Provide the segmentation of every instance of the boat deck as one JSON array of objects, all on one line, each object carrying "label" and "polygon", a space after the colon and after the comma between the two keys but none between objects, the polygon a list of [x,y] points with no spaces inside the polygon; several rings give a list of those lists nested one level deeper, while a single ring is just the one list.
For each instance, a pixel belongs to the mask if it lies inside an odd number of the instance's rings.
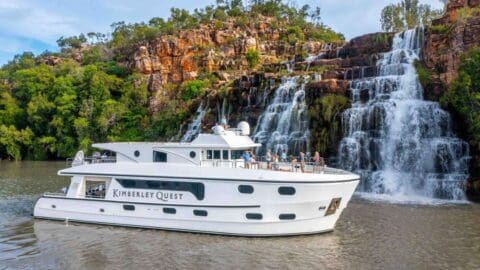
[{"label": "boat deck", "polygon": [[[352,174],[347,171],[326,166],[323,161],[319,163],[309,162],[298,162],[294,161],[278,162],[255,161],[245,165],[244,159],[230,160],[205,159],[200,161],[200,166],[205,167],[230,168],[240,168],[252,170],[264,170],[284,172],[290,172],[316,174],[332,174],[341,175]],[[85,164],[112,163],[116,163],[116,157],[110,157],[102,158],[100,157],[85,157],[82,164],[75,164],[72,158],[67,159],[66,167],[72,167]]]}]

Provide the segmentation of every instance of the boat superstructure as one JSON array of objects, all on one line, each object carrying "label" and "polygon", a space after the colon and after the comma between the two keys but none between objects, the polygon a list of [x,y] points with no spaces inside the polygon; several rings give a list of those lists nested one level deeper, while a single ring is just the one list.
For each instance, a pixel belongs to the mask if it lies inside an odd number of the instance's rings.
[{"label": "boat superstructure", "polygon": [[213,134],[201,134],[190,143],[111,143],[93,144],[95,148],[115,154],[115,158],[100,156],[93,158],[84,158],[81,151],[71,163],[71,167],[59,171],[59,175],[71,177],[70,185],[64,194],[44,194],[37,202],[34,209],[34,217],[40,218],[102,224],[217,234],[249,236],[274,236],[307,234],[331,231],[343,210],[347,205],[359,181],[359,176],[342,170],[330,168],[318,163],[298,162],[251,161],[246,163],[242,156],[244,152],[260,146],[250,139],[248,123],[241,122],[237,129],[227,129],[215,125]]}]

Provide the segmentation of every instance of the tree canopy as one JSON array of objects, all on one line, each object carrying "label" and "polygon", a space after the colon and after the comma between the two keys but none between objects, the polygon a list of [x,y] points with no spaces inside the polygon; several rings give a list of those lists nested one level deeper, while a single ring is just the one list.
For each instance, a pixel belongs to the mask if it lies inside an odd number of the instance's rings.
[{"label": "tree canopy", "polygon": [[381,25],[383,30],[389,32],[398,32],[413,28],[420,25],[429,25],[432,20],[440,16],[444,11],[440,9],[433,9],[429,4],[419,4],[419,0],[403,0],[396,4],[391,4],[383,8],[381,15]]}]

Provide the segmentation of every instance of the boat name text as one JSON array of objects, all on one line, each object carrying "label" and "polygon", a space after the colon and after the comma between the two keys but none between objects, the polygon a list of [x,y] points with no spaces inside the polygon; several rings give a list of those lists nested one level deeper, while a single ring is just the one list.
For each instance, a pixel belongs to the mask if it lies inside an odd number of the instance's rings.
[{"label": "boat name text", "polygon": [[158,191],[154,192],[146,191],[148,192],[142,191],[137,191],[123,190],[113,189],[113,197],[116,198],[139,198],[152,199],[156,198],[156,199],[161,201],[166,202],[170,200],[182,200],[184,194],[172,192]]}]

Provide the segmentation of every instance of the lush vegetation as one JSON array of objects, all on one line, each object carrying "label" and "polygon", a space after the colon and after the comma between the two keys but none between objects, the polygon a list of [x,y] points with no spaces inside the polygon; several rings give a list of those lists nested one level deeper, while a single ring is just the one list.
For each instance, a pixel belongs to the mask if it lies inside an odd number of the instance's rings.
[{"label": "lush vegetation", "polygon": [[480,15],[480,7],[462,7],[464,8],[460,8],[457,12],[457,20],[461,22],[463,22],[467,20],[472,18],[477,17]]},{"label": "lush vegetation", "polygon": [[152,119],[148,115],[148,91],[146,85],[137,74],[118,76],[115,69],[108,63],[89,64],[83,66],[73,60],[65,59],[59,64],[53,67],[40,62],[28,52],[16,58],[0,70],[0,131],[1,135],[0,150],[1,157],[19,159],[23,158],[38,159],[54,158],[70,156],[80,148],[87,149],[92,142],[126,140],[140,140],[151,134]]},{"label": "lush vegetation", "polygon": [[341,119],[341,113],[350,106],[350,102],[347,97],[333,94],[328,94],[320,98],[314,100],[313,104],[309,105],[309,114],[311,126],[311,133],[312,142],[311,140],[312,151],[319,151],[322,156],[329,156],[335,153],[338,146],[334,144],[339,141],[342,135],[341,124],[340,117]]},{"label": "lush vegetation", "polygon": [[260,60],[260,55],[258,51],[254,49],[250,49],[246,52],[245,56],[248,63],[249,68],[251,69],[255,68],[258,64]]},{"label": "lush vegetation", "polygon": [[197,28],[201,24],[210,24],[214,25],[216,29],[223,29],[227,18],[233,20],[236,26],[242,27],[249,26],[255,26],[255,22],[250,19],[262,16],[267,16],[273,18],[270,22],[271,27],[276,28],[285,28],[286,33],[282,38],[286,41],[293,42],[311,39],[323,40],[327,42],[337,42],[345,40],[342,34],[337,33],[322,23],[319,8],[312,10],[309,5],[305,5],[300,8],[296,8],[285,3],[281,0],[253,0],[249,6],[243,5],[241,0],[232,0],[228,1],[217,1],[217,6],[211,5],[201,9],[195,9],[192,14],[186,10],[174,8],[171,9],[171,15],[168,19],[158,18],[153,18],[147,23],[139,23],[127,24],[124,22],[119,22],[112,24],[112,34],[111,47],[117,50],[117,59],[128,56],[134,48],[156,38],[161,35],[169,35],[181,30]]},{"label": "lush vegetation", "polygon": [[470,50],[462,57],[457,79],[452,83],[448,91],[441,100],[442,104],[457,114],[465,125],[465,128],[469,138],[474,140],[480,143],[480,48],[475,48]]},{"label": "lush vegetation", "polygon": [[[150,92],[148,77],[135,73],[128,64],[137,48],[162,35],[175,34],[179,31],[198,28],[200,24],[207,24],[219,29],[227,27],[227,22],[233,22],[238,27],[258,27],[258,23],[250,18],[269,17],[269,26],[280,31],[282,40],[288,43],[320,39],[326,42],[343,41],[342,36],[321,23],[320,9],[311,10],[308,5],[296,8],[278,0],[255,0],[245,7],[241,0],[217,1],[217,5],[195,10],[191,13],[182,9],[172,8],[170,18],[154,18],[147,22],[128,24],[123,22],[113,23],[111,37],[101,33],[90,33],[69,37],[60,37],[57,42],[62,51],[55,53],[46,52],[38,56],[28,53],[20,54],[0,69],[0,159],[54,159],[72,156],[79,149],[88,150],[92,142],[155,140],[176,136],[180,127],[194,110],[198,99],[202,98],[218,79],[202,69],[195,80],[187,81],[178,85],[164,84],[158,94]],[[260,53],[256,50],[250,50],[244,55],[251,69],[260,64]],[[153,110],[150,104],[159,100],[163,102]]]},{"label": "lush vegetation", "polygon": [[396,4],[391,4],[383,8],[381,15],[381,23],[383,31],[392,32],[398,32],[413,28],[419,25],[430,25],[432,20],[440,16],[444,12],[441,10],[433,9],[429,4],[419,4],[419,0],[403,0]]},{"label": "lush vegetation", "polygon": [[418,78],[423,88],[424,88],[428,87],[431,82],[430,79],[430,73],[423,65],[421,61],[417,60],[414,63],[414,65],[416,69]]}]

